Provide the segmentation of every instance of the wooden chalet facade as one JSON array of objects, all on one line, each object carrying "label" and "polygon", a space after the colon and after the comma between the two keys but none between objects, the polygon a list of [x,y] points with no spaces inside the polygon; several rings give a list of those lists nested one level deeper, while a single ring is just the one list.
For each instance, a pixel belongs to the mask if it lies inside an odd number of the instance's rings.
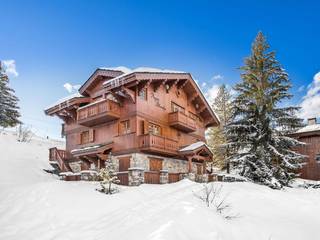
[{"label": "wooden chalet facade", "polygon": [[305,155],[306,157],[305,163],[301,170],[301,178],[313,180],[320,180],[320,124],[318,124],[316,118],[309,118],[307,126],[303,127],[290,136],[294,137],[300,141],[306,144],[295,149],[298,153]]},{"label": "wooden chalet facade", "polygon": [[117,166],[118,175],[122,184],[131,185],[138,185],[143,182],[150,183],[162,183],[178,181],[184,173],[196,178],[206,175],[206,162],[212,159],[212,154],[205,143],[205,131],[207,127],[219,125],[219,121],[190,73],[146,68],[131,70],[121,67],[119,68],[98,68],[81,87],[79,93],[61,100],[44,111],[47,115],[60,117],[64,121],[63,132],[66,138],[66,150],[50,149],[50,163],[57,168],[66,179],[72,180],[87,179],[95,172],[104,166],[104,162],[110,155]]}]

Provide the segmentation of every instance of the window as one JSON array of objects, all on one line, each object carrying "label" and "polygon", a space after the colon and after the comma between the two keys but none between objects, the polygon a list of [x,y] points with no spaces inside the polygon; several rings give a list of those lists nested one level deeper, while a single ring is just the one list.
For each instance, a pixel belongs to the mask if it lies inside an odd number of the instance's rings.
[{"label": "window", "polygon": [[130,131],[130,120],[128,120],[120,122],[120,134],[126,134],[130,133],[131,129]]},{"label": "window", "polygon": [[156,135],[161,135],[161,127],[155,124],[149,123],[149,133]]},{"label": "window", "polygon": [[172,112],[178,112],[185,113],[185,109],[177,104],[173,102],[171,104]]},{"label": "window", "polygon": [[139,90],[138,94],[139,98],[143,100],[147,100],[147,89],[145,88],[141,88],[143,89]]},{"label": "window", "polygon": [[81,133],[80,136],[80,140],[81,144],[84,144],[89,143],[89,131],[85,131]]}]

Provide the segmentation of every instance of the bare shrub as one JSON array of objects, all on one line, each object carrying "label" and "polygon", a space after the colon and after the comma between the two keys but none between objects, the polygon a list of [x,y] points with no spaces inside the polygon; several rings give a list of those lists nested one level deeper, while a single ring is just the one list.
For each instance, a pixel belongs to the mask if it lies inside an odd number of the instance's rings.
[{"label": "bare shrub", "polygon": [[212,207],[221,215],[226,219],[230,220],[231,219],[238,217],[238,214],[235,214],[231,212],[232,209],[230,204],[226,201],[227,196],[222,193],[223,186],[220,183],[219,185],[214,183],[210,183],[206,184],[203,184],[203,187],[199,193],[198,193],[194,195],[205,203],[207,207]]},{"label": "bare shrub", "polygon": [[16,139],[20,142],[30,142],[33,136],[33,132],[31,131],[30,127],[26,126],[22,124],[20,124],[17,130],[17,135],[18,139]]}]

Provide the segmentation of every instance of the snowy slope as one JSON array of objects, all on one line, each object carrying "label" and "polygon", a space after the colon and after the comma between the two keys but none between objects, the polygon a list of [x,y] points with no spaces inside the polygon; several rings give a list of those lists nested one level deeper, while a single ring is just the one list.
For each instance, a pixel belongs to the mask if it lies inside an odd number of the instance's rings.
[{"label": "snowy slope", "polygon": [[63,182],[41,170],[49,167],[47,160],[49,147],[59,143],[40,139],[34,140],[29,143],[18,143],[11,134],[0,135],[0,150],[2,154],[0,158],[2,169],[0,176],[0,239],[39,239],[43,240],[50,239],[134,239],[176,239],[224,239],[228,240],[235,239],[255,240],[260,239],[317,239],[320,210],[320,190],[314,189],[287,189],[283,191],[274,190],[250,183],[223,183],[223,194],[228,195],[227,200],[231,205],[233,212],[239,214],[238,218],[229,221],[218,215],[213,209],[209,209],[193,194],[199,191],[202,185],[185,180],[178,183],[166,185],[143,185],[139,187],[121,187],[121,192],[112,196],[108,196],[95,191],[97,184],[88,182]]}]

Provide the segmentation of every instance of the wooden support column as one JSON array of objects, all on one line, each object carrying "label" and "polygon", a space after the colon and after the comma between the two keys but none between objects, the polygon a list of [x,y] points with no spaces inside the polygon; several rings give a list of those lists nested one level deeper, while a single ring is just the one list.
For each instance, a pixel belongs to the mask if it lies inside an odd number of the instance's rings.
[{"label": "wooden support column", "polygon": [[188,172],[191,173],[192,171],[192,156],[188,156],[187,159],[188,157]]},{"label": "wooden support column", "polygon": [[203,169],[202,174],[206,174],[206,161],[203,161]]}]

